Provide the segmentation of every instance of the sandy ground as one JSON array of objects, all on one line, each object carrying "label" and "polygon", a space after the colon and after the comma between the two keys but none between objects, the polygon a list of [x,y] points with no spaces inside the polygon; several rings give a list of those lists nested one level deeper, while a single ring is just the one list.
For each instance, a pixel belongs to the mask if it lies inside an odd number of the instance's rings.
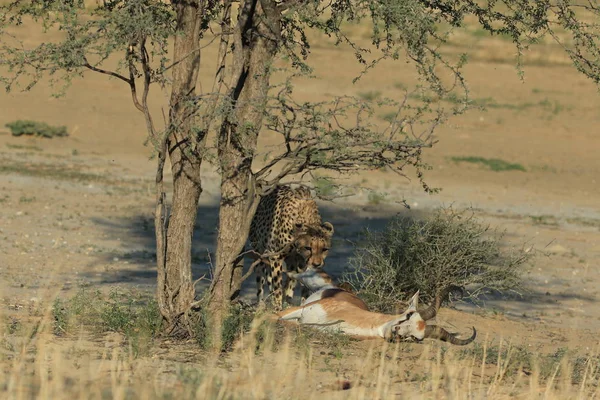
[{"label": "sandy ground", "polygon": [[[474,110],[438,129],[439,143],[424,155],[433,168],[425,177],[430,185],[444,189],[438,195],[424,195],[418,183],[377,171],[355,177],[357,181],[377,182],[376,188],[389,193],[381,205],[370,204],[365,194],[333,203],[321,203],[323,217],[335,225],[335,244],[326,267],[337,275],[353,251],[349,243],[358,240],[364,228],[380,229],[396,212],[425,213],[438,206],[473,207],[481,219],[507,232],[507,240],[517,245],[524,242],[548,254],[537,258],[527,278],[528,294],[490,298],[481,305],[458,304],[456,310],[442,310],[441,317],[462,332],[474,324],[482,339],[503,337],[542,351],[565,346],[584,352],[596,343],[600,320],[599,294],[600,224],[600,186],[597,182],[600,170],[600,98],[594,86],[572,68],[560,64],[526,66],[525,81],[520,81],[510,59],[506,64],[479,60],[468,64],[466,75],[473,98],[493,98],[496,103],[510,106]],[[105,289],[118,285],[153,290],[155,277],[153,229],[152,225],[154,164],[148,148],[142,145],[145,135],[143,119],[134,109],[126,88],[119,82],[88,73],[84,81],[76,81],[65,98],[53,99],[48,85],[41,84],[29,93],[0,94],[0,126],[17,119],[31,119],[68,126],[71,136],[52,140],[10,136],[7,132],[0,133],[0,290],[3,309],[17,318],[24,315],[29,305],[51,301],[55,295],[68,296],[83,283]],[[381,73],[369,75],[357,85],[350,84],[355,71],[326,68],[334,58],[339,62],[351,63],[352,53],[318,46],[312,52],[320,79],[304,83],[299,90],[300,97],[319,98],[330,93],[357,94],[371,89],[394,97],[396,82],[409,84],[414,74],[404,65],[382,68]],[[207,167],[194,244],[194,276],[200,276],[206,269],[214,244],[217,213],[218,176]],[[458,155],[497,158],[524,165],[526,171],[495,172],[478,165],[450,160]],[[155,93],[151,100],[158,111],[165,94]],[[407,212],[397,201],[405,199],[412,209]],[[255,290],[250,284],[243,294],[251,297]]]}]

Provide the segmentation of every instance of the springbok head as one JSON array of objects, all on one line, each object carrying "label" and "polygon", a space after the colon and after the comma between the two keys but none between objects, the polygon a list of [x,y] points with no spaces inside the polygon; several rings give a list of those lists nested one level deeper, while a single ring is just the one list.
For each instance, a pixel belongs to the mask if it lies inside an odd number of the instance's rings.
[{"label": "springbok head", "polygon": [[292,271],[287,271],[286,273],[289,277],[297,280],[303,285],[307,288],[312,291],[316,291],[325,288],[333,287],[334,286],[332,278],[324,271],[321,269],[316,269],[309,267],[304,271],[300,272]]},{"label": "springbok head", "polygon": [[[456,335],[447,331],[442,327],[435,325],[426,325],[424,338],[438,339],[456,345],[466,345],[475,340],[477,332],[474,326],[473,329],[473,334],[468,339],[460,339],[456,337]],[[426,321],[433,319],[436,315],[438,310],[442,303],[452,291],[459,290],[462,295],[463,291],[461,287],[451,285],[442,290],[436,297],[434,303],[427,308],[420,311],[420,316]]]},{"label": "springbok head", "polygon": [[385,327],[384,337],[388,340],[392,341],[413,338],[411,339],[421,340],[425,337],[426,323],[417,310],[419,295],[419,291],[410,299],[408,309],[396,319],[394,320]]}]

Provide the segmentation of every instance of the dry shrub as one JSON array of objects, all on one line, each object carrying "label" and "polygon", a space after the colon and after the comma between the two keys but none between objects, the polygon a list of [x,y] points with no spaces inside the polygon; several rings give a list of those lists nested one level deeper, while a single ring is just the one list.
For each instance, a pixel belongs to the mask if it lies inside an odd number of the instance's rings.
[{"label": "dry shrub", "polygon": [[471,297],[476,298],[484,290],[518,291],[522,289],[524,266],[533,254],[519,249],[503,249],[502,244],[503,235],[478,221],[471,210],[459,212],[449,209],[439,209],[426,219],[416,220],[400,216],[395,217],[382,232],[366,232],[365,244],[357,249],[343,278],[351,283],[357,293],[373,309],[383,311],[393,311],[399,301],[405,301],[419,289],[424,301],[431,301],[438,291],[450,285],[469,287]]}]

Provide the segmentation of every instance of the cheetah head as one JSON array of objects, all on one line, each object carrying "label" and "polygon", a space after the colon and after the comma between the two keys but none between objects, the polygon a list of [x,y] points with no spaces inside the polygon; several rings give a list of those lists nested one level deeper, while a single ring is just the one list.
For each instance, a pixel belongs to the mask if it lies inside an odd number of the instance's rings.
[{"label": "cheetah head", "polygon": [[334,230],[333,226],[330,222],[325,222],[319,226],[312,226],[296,223],[294,231],[294,246],[296,255],[301,258],[305,268],[321,268],[328,253],[331,244],[331,240]]}]

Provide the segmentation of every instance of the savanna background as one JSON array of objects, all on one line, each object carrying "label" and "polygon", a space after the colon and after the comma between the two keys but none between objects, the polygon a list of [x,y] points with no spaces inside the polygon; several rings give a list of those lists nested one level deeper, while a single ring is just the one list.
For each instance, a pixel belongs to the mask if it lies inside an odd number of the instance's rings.
[{"label": "savanna background", "polygon": [[[0,95],[0,126],[16,120],[34,120],[67,127],[70,136],[50,138],[11,135],[9,128],[0,128],[0,287],[1,298],[0,393],[9,398],[59,398],[69,396],[84,398],[382,398],[410,395],[427,398],[592,398],[598,394],[600,360],[598,356],[600,225],[599,199],[600,101],[596,85],[575,70],[562,48],[548,40],[532,46],[524,53],[522,79],[516,66],[514,46],[508,36],[490,36],[472,19],[455,31],[439,51],[451,57],[470,51],[464,73],[474,108],[437,128],[435,147],[423,151],[423,159],[433,167],[424,177],[430,186],[443,189],[437,194],[425,194],[418,180],[376,170],[347,177],[344,183],[368,188],[346,199],[319,202],[323,218],[335,226],[334,242],[325,269],[339,277],[363,237],[363,229],[381,230],[397,212],[417,219],[428,215],[441,205],[471,210],[483,223],[506,232],[502,244],[537,252],[524,275],[525,287],[520,292],[488,293],[477,302],[466,300],[441,309],[437,321],[451,330],[466,335],[472,325],[479,331],[475,343],[461,349],[438,342],[388,344],[378,341],[355,341],[341,336],[273,326],[262,313],[254,321],[241,312],[238,320],[230,320],[230,339],[217,355],[195,340],[179,341],[155,336],[157,312],[152,305],[156,282],[153,216],[155,171],[142,116],[136,113],[122,82],[89,72],[75,82],[64,97],[54,98],[55,90],[45,80],[28,92],[14,91]],[[295,89],[299,100],[319,101],[341,93],[367,98],[400,98],[418,79],[413,67],[401,62],[385,62],[353,84],[360,71],[351,48],[336,46],[331,38],[313,35],[310,55],[316,79],[304,79]],[[207,287],[215,240],[218,212],[219,178],[213,166],[206,162],[193,249],[193,275],[199,292]],[[12,31],[27,44],[50,40],[57,34],[26,23]],[[348,28],[348,34],[364,46],[369,46],[368,29],[358,23]],[[158,113],[169,93],[154,91],[148,101]],[[252,300],[255,290],[253,278],[245,283],[242,298]],[[380,125],[391,117],[383,110],[371,118]],[[273,144],[268,134],[260,138],[259,149]],[[200,81],[208,85],[213,77],[202,68]],[[214,59],[208,46],[204,58],[208,64]]]}]

